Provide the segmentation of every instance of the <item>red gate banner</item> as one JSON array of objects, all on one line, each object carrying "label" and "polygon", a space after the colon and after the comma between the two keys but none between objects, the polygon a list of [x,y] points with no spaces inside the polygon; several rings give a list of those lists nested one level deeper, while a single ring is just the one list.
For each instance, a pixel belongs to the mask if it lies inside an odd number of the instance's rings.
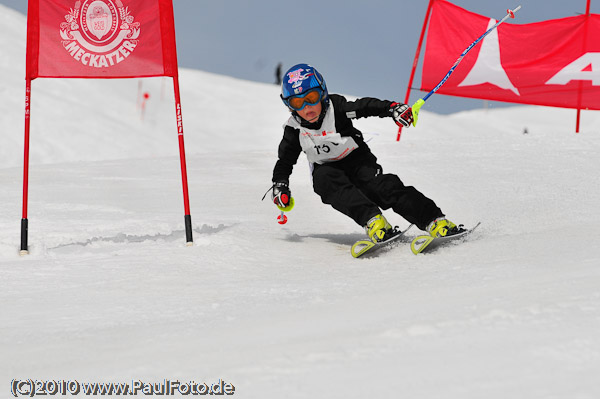
[{"label": "red gate banner", "polygon": [[121,78],[177,75],[177,61],[172,0],[29,0],[28,15],[28,33],[26,78],[33,79],[38,77],[51,78]]},{"label": "red gate banner", "polygon": [[[600,110],[600,19],[600,14],[591,14],[520,25],[504,23],[489,34],[468,53],[448,80],[437,92],[443,94],[508,102],[572,108]],[[434,88],[446,74],[458,57],[473,41],[498,21],[468,11],[443,0],[434,0],[432,8],[423,67],[421,90],[428,92]]]},{"label": "red gate banner", "polygon": [[23,186],[23,214],[21,222],[21,254],[28,254],[28,228],[29,156],[32,80],[38,78],[138,78],[170,75],[173,79],[185,213],[184,219],[187,245],[193,245],[193,237],[183,135],[183,128],[178,73],[174,20],[172,0],[29,0],[27,34],[25,124]]}]

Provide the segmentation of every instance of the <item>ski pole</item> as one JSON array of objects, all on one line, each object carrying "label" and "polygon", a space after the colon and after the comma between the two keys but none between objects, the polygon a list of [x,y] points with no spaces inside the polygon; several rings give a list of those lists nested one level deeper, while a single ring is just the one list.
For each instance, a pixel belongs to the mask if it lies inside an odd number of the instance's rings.
[{"label": "ski pole", "polygon": [[420,109],[424,104],[427,99],[440,89],[443,84],[445,83],[468,52],[480,41],[488,34],[509,18],[515,18],[514,13],[521,9],[521,5],[513,10],[507,9],[507,14],[502,20],[498,21],[495,25],[490,28],[482,35],[467,47],[455,62],[451,68],[442,80],[438,84],[438,85],[425,96],[415,102],[412,106],[413,122],[413,126],[417,127],[416,126]]},{"label": "ski pole", "polygon": [[287,223],[288,219],[285,213],[290,211],[294,208],[295,202],[293,197],[289,197],[289,202],[287,207],[283,207],[276,204],[277,208],[281,211],[280,215],[278,215],[277,219],[278,223],[282,225]]}]

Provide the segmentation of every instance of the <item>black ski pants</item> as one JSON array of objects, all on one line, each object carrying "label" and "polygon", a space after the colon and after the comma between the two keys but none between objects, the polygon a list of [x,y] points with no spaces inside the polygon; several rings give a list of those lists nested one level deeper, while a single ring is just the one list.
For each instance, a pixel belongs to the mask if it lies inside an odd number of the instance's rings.
[{"label": "black ski pants", "polygon": [[430,222],[439,217],[444,216],[442,212],[433,201],[411,186],[405,186],[397,175],[391,174],[383,174],[381,166],[377,164],[376,159],[370,152],[360,152],[352,154],[340,161],[320,165],[314,163],[313,176],[313,189],[321,198],[323,203],[331,205],[335,209],[350,217],[361,226],[365,226],[370,218],[380,213],[380,208],[385,210],[390,208],[409,222],[424,230]]}]

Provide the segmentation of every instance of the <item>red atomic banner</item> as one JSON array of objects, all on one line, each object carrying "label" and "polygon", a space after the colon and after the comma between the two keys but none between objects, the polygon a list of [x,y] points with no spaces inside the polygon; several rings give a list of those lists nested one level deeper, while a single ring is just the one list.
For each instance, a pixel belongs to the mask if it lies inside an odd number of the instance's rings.
[{"label": "red atomic banner", "polygon": [[[504,23],[490,33],[465,56],[460,65],[438,92],[442,94],[509,102],[582,109],[600,110],[600,19],[600,14],[591,14],[520,25]],[[428,92],[438,84],[465,48],[498,21],[468,11],[443,0],[433,1],[423,66],[421,90]]]}]

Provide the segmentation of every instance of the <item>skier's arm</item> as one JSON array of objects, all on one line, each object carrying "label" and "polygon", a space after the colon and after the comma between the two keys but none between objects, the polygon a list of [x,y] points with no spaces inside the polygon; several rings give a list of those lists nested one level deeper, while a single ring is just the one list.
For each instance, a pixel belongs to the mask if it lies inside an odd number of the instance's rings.
[{"label": "skier's arm", "polygon": [[290,126],[286,126],[284,130],[284,135],[279,145],[278,154],[278,159],[274,167],[272,181],[276,183],[280,182],[289,184],[289,177],[292,173],[293,167],[296,163],[300,153],[302,151],[299,140],[299,134],[298,130],[293,128]]},{"label": "skier's arm", "polygon": [[353,119],[376,116],[383,117],[392,117],[391,108],[393,102],[391,101],[368,97],[360,98],[353,101],[348,101],[345,97],[333,94],[329,96],[334,100],[334,105],[343,112],[345,112],[347,117]]},{"label": "skier's arm", "polygon": [[412,122],[412,112],[411,107],[405,104],[399,103],[367,97],[361,98],[354,101],[348,101],[343,97],[340,96],[340,100],[338,100],[347,117],[352,119],[371,116],[388,117],[392,117],[395,122],[398,126],[408,127]]}]

